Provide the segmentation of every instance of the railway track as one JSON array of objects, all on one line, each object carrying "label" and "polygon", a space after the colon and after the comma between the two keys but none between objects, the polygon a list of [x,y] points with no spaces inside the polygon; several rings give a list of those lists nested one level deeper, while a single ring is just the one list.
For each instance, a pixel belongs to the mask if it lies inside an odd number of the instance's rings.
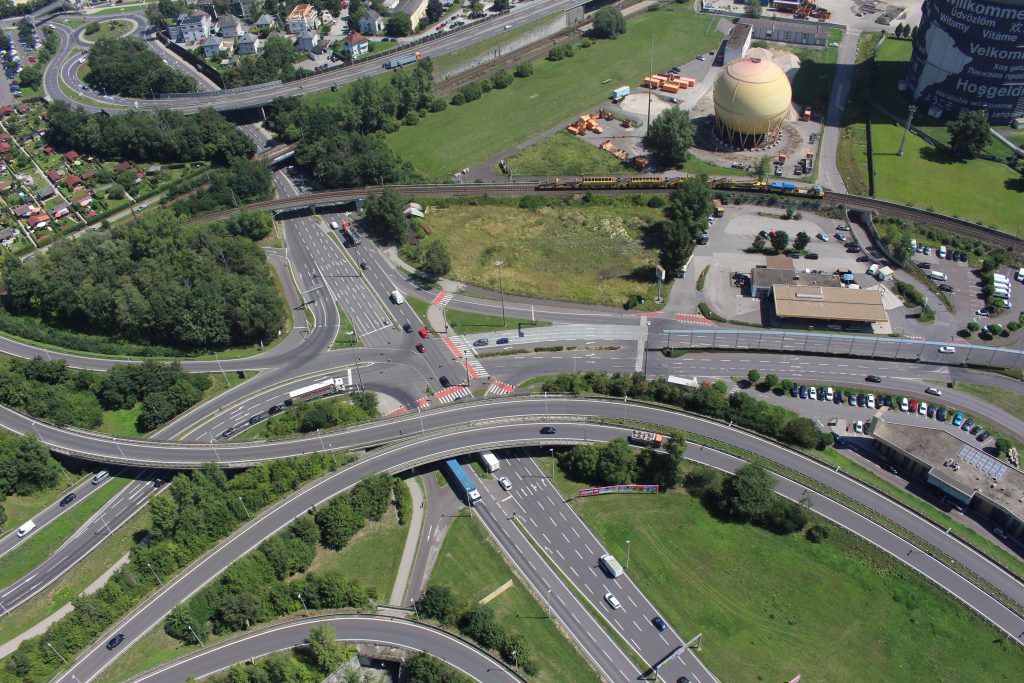
[{"label": "railway track", "polygon": [[[867,210],[877,214],[931,226],[1015,252],[1024,252],[1024,241],[1014,236],[960,219],[873,198],[826,192],[823,201],[834,206]],[[389,186],[401,195],[425,197],[468,196],[521,196],[537,192],[544,179],[534,179],[539,182],[450,184],[398,185]],[[369,186],[362,188],[314,192],[282,199],[269,199],[251,203],[245,208],[278,211],[300,210],[348,203],[381,192],[381,186]],[[603,188],[588,190],[597,194],[623,195],[643,193],[669,193],[670,188],[620,189]],[[228,209],[193,218],[188,223],[227,219],[238,209]],[[545,188],[544,193],[580,193],[578,188]],[[741,190],[729,190],[730,193],[748,193]],[[762,192],[748,192],[753,195]]]}]

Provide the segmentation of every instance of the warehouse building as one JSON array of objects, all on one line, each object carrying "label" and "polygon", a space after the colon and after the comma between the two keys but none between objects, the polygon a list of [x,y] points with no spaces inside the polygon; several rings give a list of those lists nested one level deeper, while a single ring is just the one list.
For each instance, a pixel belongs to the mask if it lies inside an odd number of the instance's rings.
[{"label": "warehouse building", "polygon": [[989,520],[1007,536],[1024,542],[1024,473],[1010,465],[992,457],[973,445],[962,440],[942,423],[930,423],[936,426],[921,426],[901,423],[902,414],[883,408],[872,419],[867,430],[874,440],[875,446],[904,476],[921,481],[976,515]]}]

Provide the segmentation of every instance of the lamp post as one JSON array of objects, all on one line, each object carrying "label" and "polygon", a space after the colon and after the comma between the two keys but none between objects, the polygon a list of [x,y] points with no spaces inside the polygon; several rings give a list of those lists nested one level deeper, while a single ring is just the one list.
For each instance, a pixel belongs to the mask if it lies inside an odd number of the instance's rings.
[{"label": "lamp post", "polygon": [[247,519],[251,519],[251,515],[246,506],[241,496],[237,496],[239,500],[242,505],[243,509],[246,513]]},{"label": "lamp post", "polygon": [[627,556],[626,569],[628,572],[630,560],[630,545],[631,541],[627,539],[626,543],[627,547]]},{"label": "lamp post", "polygon": [[551,479],[554,479],[555,459],[554,455],[553,448],[549,448],[549,451],[551,459]]},{"label": "lamp post", "polygon": [[419,620],[418,609],[417,603],[415,599],[414,599],[410,601],[412,602],[411,603],[414,608],[414,612],[416,616],[416,619]]},{"label": "lamp post", "polygon": [[163,587],[163,585],[162,581],[159,576],[155,571],[155,570],[151,565],[150,563],[146,563],[146,565],[151,571],[161,587]]},{"label": "lamp post", "polygon": [[57,651],[51,643],[47,641],[46,645],[60,658],[64,665],[66,665],[69,663],[67,661],[61,653]]},{"label": "lamp post", "polygon": [[495,264],[498,270],[499,287],[499,291],[501,299],[502,316],[503,322],[503,327],[507,326],[505,311],[504,301],[503,296],[503,288],[501,276],[501,268],[504,264],[504,260],[499,260],[495,262]]},{"label": "lamp post", "polygon": [[309,616],[309,611],[301,595],[301,593],[297,593],[296,595],[302,605],[307,617]]},{"label": "lamp post", "polygon": [[198,635],[190,624],[187,627],[188,629],[196,639],[201,647],[205,647],[205,643],[203,641]]},{"label": "lamp post", "polygon": [[904,147],[911,124],[912,119],[917,109],[916,105],[908,105],[908,115],[906,121],[900,146],[896,156],[902,157],[904,152]]}]

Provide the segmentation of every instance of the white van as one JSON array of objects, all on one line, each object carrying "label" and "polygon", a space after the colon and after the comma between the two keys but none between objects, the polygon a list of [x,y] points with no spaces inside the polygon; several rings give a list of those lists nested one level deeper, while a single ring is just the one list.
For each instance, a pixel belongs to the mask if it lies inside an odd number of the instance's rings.
[{"label": "white van", "polygon": [[333,230],[337,231],[341,229],[338,223],[334,221],[330,221],[330,226]]},{"label": "white van", "polygon": [[105,470],[102,470],[95,475],[92,480],[93,486],[98,484],[109,476],[109,472]]},{"label": "white van", "polygon": [[1024,266],[1017,271],[1016,276],[1015,276],[1018,281],[1024,282]]},{"label": "white van", "polygon": [[19,527],[17,531],[17,536],[20,538],[25,536],[37,527],[36,526],[35,521],[29,520]]},{"label": "white van", "polygon": [[941,245],[938,254],[939,258],[945,259],[947,255],[947,248],[945,245]]},{"label": "white van", "polygon": [[395,290],[390,293],[390,299],[397,305],[401,305],[405,303],[405,299],[401,292],[397,290]]},{"label": "white van", "polygon": [[1009,278],[1003,274],[997,273],[992,274],[993,281],[1002,282],[1009,282]]},{"label": "white van", "polygon": [[880,270],[880,266],[877,264],[872,264],[867,270],[867,274],[873,276]]},{"label": "white van", "polygon": [[929,278],[938,281],[946,281],[948,278],[944,273],[937,271],[930,271]]}]

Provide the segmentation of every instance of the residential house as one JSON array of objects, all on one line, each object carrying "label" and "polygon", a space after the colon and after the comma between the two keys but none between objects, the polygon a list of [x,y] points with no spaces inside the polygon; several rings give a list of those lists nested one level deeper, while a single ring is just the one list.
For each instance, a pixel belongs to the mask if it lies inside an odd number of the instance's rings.
[{"label": "residential house", "polygon": [[332,25],[335,23],[335,19],[331,12],[325,9],[320,14],[320,19],[321,25]]},{"label": "residential house", "polygon": [[0,230],[0,246],[8,247],[16,241],[18,234],[14,228],[7,227]]},{"label": "residential house", "polygon": [[60,181],[62,174],[58,169],[54,169],[47,172],[47,176],[49,180],[53,183]]},{"label": "residential house", "polygon": [[312,30],[317,28],[319,24],[318,14],[316,8],[309,4],[300,4],[295,6],[289,15],[286,23],[288,32],[298,34],[308,30]]},{"label": "residential house", "polygon": [[319,34],[314,30],[305,30],[298,35],[295,42],[297,48],[304,51],[312,51],[318,46],[320,41]]},{"label": "residential house", "polygon": [[91,203],[93,194],[91,191],[86,191],[79,194],[72,198],[71,202],[79,205],[84,207],[87,206]]},{"label": "residential house", "polygon": [[133,168],[131,162],[127,161],[123,161],[115,166],[115,170],[120,171],[127,171]]},{"label": "residential house", "polygon": [[232,6],[240,17],[251,17],[256,9],[254,0],[234,0]]},{"label": "residential house", "polygon": [[11,147],[10,143],[4,142],[0,142],[0,154],[6,154],[10,151]]},{"label": "residential house", "polygon": [[[262,14],[257,20],[254,25],[261,31],[275,28],[277,24],[277,20],[274,16],[267,14]],[[2,112],[1,108],[0,112]]]},{"label": "residential house", "polygon": [[162,172],[162,165],[157,164],[149,166],[145,169],[145,173],[148,175],[156,174]]},{"label": "residential house", "polygon": [[69,189],[74,189],[82,184],[81,178],[77,175],[72,174],[65,177],[63,181]]},{"label": "residential house", "polygon": [[202,41],[203,53],[206,58],[216,58],[225,53],[230,53],[232,44],[232,41],[220,37],[215,35],[211,35]]},{"label": "residential house", "polygon": [[365,36],[357,32],[352,32],[343,39],[342,53],[346,56],[354,59],[369,52],[369,42]]},{"label": "residential house", "polygon": [[23,115],[29,112],[31,109],[30,105],[26,104],[19,104],[15,109],[16,113]]},{"label": "residential house", "polygon": [[14,108],[10,105],[6,105],[0,108],[0,118],[8,116],[14,112]]},{"label": "residential house", "polygon": [[[5,132],[4,133],[0,133],[0,141],[7,141],[11,140],[13,136],[9,133]],[[51,149],[51,154],[52,152],[52,148],[48,148]]]},{"label": "residential house", "polygon": [[80,176],[83,181],[86,181],[92,178],[97,174],[97,170],[90,170],[81,174]]},{"label": "residential house", "polygon": [[52,212],[53,218],[60,218],[70,213],[70,206],[66,203],[62,202],[55,207]]},{"label": "residential house", "polygon": [[[43,148],[43,152],[48,156],[52,155],[56,152],[52,146],[47,146]],[[0,136],[0,139],[2,139],[2,136]]]},{"label": "residential house", "polygon": [[244,32],[245,28],[241,21],[236,17],[230,14],[224,14],[219,17],[218,22],[223,38],[233,38],[238,36]]},{"label": "residential house", "polygon": [[259,40],[255,34],[249,33],[245,33],[240,36],[236,42],[236,46],[237,54],[242,55],[254,55],[258,53],[258,48]]},{"label": "residential house", "polygon": [[205,40],[212,33],[212,21],[209,15],[204,12],[199,12],[192,14],[183,13],[177,17],[176,24],[169,29],[171,38],[176,42],[183,43],[199,42]]},{"label": "residential house", "polygon": [[64,155],[64,159],[69,163],[73,163],[79,159],[80,155],[75,151],[71,150]]},{"label": "residential house", "polygon": [[385,22],[379,13],[372,9],[368,9],[360,19],[359,26],[359,31],[364,34],[375,35],[382,33],[385,27]]},{"label": "residential house", "polygon": [[37,197],[40,201],[44,201],[51,198],[55,195],[55,190],[51,186],[47,185],[39,190]]},{"label": "residential house", "polygon": [[13,183],[11,180],[4,180],[0,182],[0,192],[4,192],[8,190],[12,187]]},{"label": "residential house", "polygon": [[23,218],[27,218],[33,214],[33,208],[26,204],[24,204],[17,207],[13,210],[16,217]]},{"label": "residential house", "polygon": [[417,26],[421,18],[425,15],[428,2],[428,0],[399,0],[396,9],[397,12],[401,12],[409,15],[413,29]]},{"label": "residential house", "polygon": [[30,228],[41,229],[46,227],[50,217],[44,213],[40,213],[40,214],[29,216],[27,220],[27,223]]}]

